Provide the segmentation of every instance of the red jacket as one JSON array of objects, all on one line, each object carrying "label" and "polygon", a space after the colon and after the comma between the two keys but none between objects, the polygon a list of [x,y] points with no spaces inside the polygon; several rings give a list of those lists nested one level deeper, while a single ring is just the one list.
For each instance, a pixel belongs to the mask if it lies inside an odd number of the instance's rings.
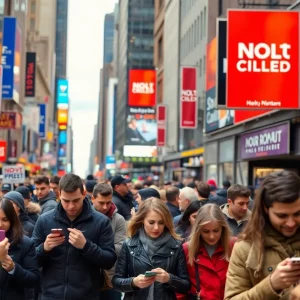
[{"label": "red jacket", "polygon": [[192,266],[188,263],[189,258],[188,251],[188,243],[184,243],[183,247],[185,254],[187,263],[188,271],[190,277],[191,285],[190,294],[196,295],[196,277],[195,268],[197,265],[199,272],[200,277],[200,281],[201,295],[200,293],[201,300],[224,300],[224,293],[226,278],[227,271],[229,263],[221,257],[224,255],[224,250],[220,245],[216,250],[212,257],[210,258],[205,247],[201,246],[196,260],[194,260],[194,265]]}]

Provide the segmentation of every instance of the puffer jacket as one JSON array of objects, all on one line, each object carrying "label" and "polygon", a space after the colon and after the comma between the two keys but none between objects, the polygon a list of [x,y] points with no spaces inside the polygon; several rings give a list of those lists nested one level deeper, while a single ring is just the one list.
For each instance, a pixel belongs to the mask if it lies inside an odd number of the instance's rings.
[{"label": "puffer jacket", "polygon": [[25,208],[31,223],[32,223],[34,226],[38,218],[40,213],[41,213],[41,208],[39,204],[33,202],[29,202],[28,206]]},{"label": "puffer jacket", "polygon": [[176,299],[176,293],[187,294],[190,288],[190,284],[185,257],[182,246],[182,243],[172,238],[167,242],[165,246],[161,247],[153,257],[153,261],[152,264],[137,234],[131,239],[127,239],[124,243],[116,265],[115,274],[112,281],[114,288],[125,293],[124,300],[136,300],[147,299],[149,293],[150,287],[142,289],[132,287],[133,278],[155,268],[161,268],[170,274],[170,282],[166,284],[162,284],[158,282],[154,282],[154,299],[167,300]]},{"label": "puffer jacket", "polygon": [[[83,203],[83,208],[81,214],[73,221],[69,220],[60,202],[55,209],[40,216],[36,224],[33,235],[33,239],[37,247],[37,253],[42,271],[43,278],[42,285],[42,300],[83,300],[99,300],[99,290],[103,281],[100,275],[100,269],[108,270],[113,266],[116,260],[116,255],[114,249],[114,239],[110,221],[107,217],[94,210],[86,198]],[[48,253],[44,251],[43,244],[53,228],[62,228],[65,235],[65,242]],[[68,228],[75,228],[82,231],[87,241],[83,249],[77,249],[68,242],[69,233]]]},{"label": "puffer jacket", "polygon": [[19,244],[15,245],[11,245],[7,254],[11,257],[15,264],[15,270],[13,274],[9,274],[0,266],[0,300],[24,300],[30,299],[25,295],[28,295],[29,290],[34,288],[38,283],[39,279],[38,262],[35,250],[35,246],[32,240],[28,237],[24,236],[22,240]]},{"label": "puffer jacket", "polygon": [[50,191],[50,192],[47,197],[46,197],[43,199],[39,199],[39,203],[41,208],[41,215],[55,208],[56,208],[57,204],[56,200],[56,196],[54,192]]},{"label": "puffer jacket", "polygon": [[289,300],[290,289],[284,290],[282,294],[277,294],[272,288],[270,280],[270,276],[275,270],[278,264],[288,257],[296,256],[300,256],[300,229],[292,238],[286,238],[274,230],[271,225],[267,224],[265,227],[265,238],[264,253],[262,261],[258,261],[258,255],[256,247],[245,241],[240,241],[235,244],[232,254],[227,275],[227,278],[225,290],[225,300]]}]

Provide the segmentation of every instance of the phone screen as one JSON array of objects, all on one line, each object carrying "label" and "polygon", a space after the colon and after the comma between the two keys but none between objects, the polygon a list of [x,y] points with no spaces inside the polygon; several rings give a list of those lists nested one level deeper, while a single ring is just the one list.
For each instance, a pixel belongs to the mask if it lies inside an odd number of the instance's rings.
[{"label": "phone screen", "polygon": [[0,242],[4,240],[6,236],[6,235],[4,230],[0,230]]},{"label": "phone screen", "polygon": [[64,234],[63,229],[52,229],[51,232],[53,234],[61,234],[59,235],[64,236]]}]

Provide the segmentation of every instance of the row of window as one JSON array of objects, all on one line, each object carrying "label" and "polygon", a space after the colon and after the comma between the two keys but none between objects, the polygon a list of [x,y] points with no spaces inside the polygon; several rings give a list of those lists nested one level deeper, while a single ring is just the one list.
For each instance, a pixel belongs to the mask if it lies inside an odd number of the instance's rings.
[{"label": "row of window", "polygon": [[206,38],[207,24],[207,9],[205,6],[204,9],[200,14],[181,39],[181,58],[185,58],[199,43],[202,39]]},{"label": "row of window", "polygon": [[189,12],[191,10],[193,6],[198,0],[181,0],[181,13],[182,17],[185,17]]},{"label": "row of window", "polygon": [[203,59],[201,58],[199,62],[199,77],[205,76],[206,68],[206,55],[204,55]]}]

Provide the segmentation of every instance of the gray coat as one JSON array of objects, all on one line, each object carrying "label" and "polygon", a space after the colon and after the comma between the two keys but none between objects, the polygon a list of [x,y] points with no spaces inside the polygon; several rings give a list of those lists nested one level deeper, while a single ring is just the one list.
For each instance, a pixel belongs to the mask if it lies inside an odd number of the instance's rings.
[{"label": "gray coat", "polygon": [[56,208],[57,204],[56,199],[56,194],[55,196],[54,192],[50,191],[50,192],[47,197],[46,197],[43,199],[39,199],[39,203],[41,208],[41,215],[55,208]]}]

